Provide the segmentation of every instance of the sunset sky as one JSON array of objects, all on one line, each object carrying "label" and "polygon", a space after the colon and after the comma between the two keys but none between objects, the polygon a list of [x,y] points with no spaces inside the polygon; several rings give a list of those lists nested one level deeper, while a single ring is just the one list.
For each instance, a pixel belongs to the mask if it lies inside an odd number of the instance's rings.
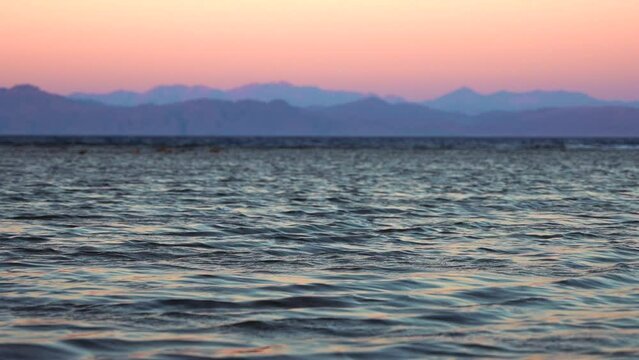
[{"label": "sunset sky", "polygon": [[469,86],[483,92],[502,90],[562,89],[583,91],[602,98],[639,99],[639,1],[627,0],[170,0],[0,0],[0,87],[29,82],[52,92],[105,91],[120,89],[144,90],[159,84],[198,84],[227,88],[252,82],[287,81],[331,88],[401,95],[411,99],[431,98],[461,86]]}]

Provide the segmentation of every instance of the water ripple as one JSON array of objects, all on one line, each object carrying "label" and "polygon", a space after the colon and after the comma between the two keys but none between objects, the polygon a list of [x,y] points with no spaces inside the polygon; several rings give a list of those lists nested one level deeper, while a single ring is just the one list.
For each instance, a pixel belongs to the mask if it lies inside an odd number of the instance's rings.
[{"label": "water ripple", "polygon": [[349,146],[346,140],[335,140],[334,146],[296,146],[288,139],[285,147],[233,146],[211,154],[208,146],[189,146],[166,154],[143,145],[92,145],[91,151],[78,155],[84,145],[44,146],[0,145],[0,359],[148,358],[165,359],[244,358],[308,358],[527,357],[639,357],[639,173],[639,154],[636,150],[548,148],[508,147],[508,151],[490,146],[439,148],[415,141],[377,148],[364,139],[364,146]]}]

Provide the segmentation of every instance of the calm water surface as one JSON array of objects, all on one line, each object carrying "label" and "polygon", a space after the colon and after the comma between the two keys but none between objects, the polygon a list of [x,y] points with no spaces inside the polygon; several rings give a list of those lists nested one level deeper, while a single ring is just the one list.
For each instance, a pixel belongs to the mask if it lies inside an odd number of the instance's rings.
[{"label": "calm water surface", "polygon": [[309,358],[528,357],[639,357],[639,150],[613,148],[597,149],[470,147],[453,148],[351,147],[266,148],[234,146],[229,148],[134,146],[22,146],[0,145],[0,359],[102,359],[147,358],[165,359],[242,358]]}]

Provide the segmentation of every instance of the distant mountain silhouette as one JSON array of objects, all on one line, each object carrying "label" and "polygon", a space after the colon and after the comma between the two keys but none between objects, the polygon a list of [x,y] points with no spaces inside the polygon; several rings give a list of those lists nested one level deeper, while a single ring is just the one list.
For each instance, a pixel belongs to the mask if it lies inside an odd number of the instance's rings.
[{"label": "distant mountain silhouette", "polygon": [[[148,104],[163,105],[201,99],[232,100],[255,100],[264,101],[283,100],[294,106],[305,107],[324,107],[344,104],[375,96],[375,94],[346,91],[327,90],[317,87],[295,85],[285,82],[251,84],[227,90],[223,90],[202,86],[187,86],[181,85],[159,86],[145,92],[118,91],[104,94],[74,93],[68,96],[73,99],[89,100],[109,105],[126,106],[134,106]],[[464,87],[435,99],[422,102],[423,105],[439,110],[474,115],[495,111],[521,111],[538,109],[589,106],[618,106],[639,107],[639,102],[607,101],[595,98],[583,93],[563,91],[548,91],[514,92],[502,91],[490,94],[481,94],[467,87]],[[387,96],[382,99],[393,104],[407,102],[403,98],[395,96]]]},{"label": "distant mountain silhouette", "polygon": [[23,85],[0,90],[0,135],[119,135],[222,136],[293,136],[298,135],[321,136],[539,136],[547,137],[560,136],[568,137],[575,136],[639,137],[639,109],[619,106],[577,107],[508,112],[491,112],[473,116],[437,110],[417,103],[390,103],[374,96],[339,105],[309,108],[293,106],[282,100],[269,101],[245,100],[238,101],[203,99],[160,105],[143,105],[128,107],[105,105],[94,101],[76,100],[44,92],[33,86]]},{"label": "distant mountain silhouette", "polygon": [[314,106],[328,106],[350,102],[372,95],[355,92],[326,90],[317,87],[307,86],[298,86],[285,82],[277,82],[279,83],[252,84],[243,86],[227,91],[227,95],[231,100],[250,99],[265,101],[277,100],[283,100],[293,105],[305,107]]},{"label": "distant mountain silhouette", "polygon": [[599,100],[583,93],[562,91],[536,91],[519,93],[503,91],[485,95],[478,93],[470,88],[464,87],[433,100],[424,102],[428,106],[439,110],[459,112],[467,114],[477,114],[494,111],[519,111],[549,108],[557,108],[587,106],[624,106],[639,107],[639,103]]},{"label": "distant mountain silhouette", "polygon": [[[189,86],[177,85],[156,87],[148,91],[140,93],[125,91],[118,91],[104,94],[74,93],[68,97],[75,99],[90,100],[110,105],[127,106],[133,106],[147,104],[154,104],[159,105],[182,102],[192,100],[201,99],[236,100],[258,100],[262,101],[283,100],[293,105],[302,107],[317,106],[329,106],[354,101],[372,95],[356,92],[327,90],[310,86],[299,86],[284,82],[275,83],[250,84],[225,91],[204,86]],[[399,97],[388,97],[393,101],[404,101]]]},{"label": "distant mountain silhouette", "polygon": [[159,105],[175,103],[198,99],[226,99],[227,95],[224,91],[203,86],[166,85],[168,86],[159,86],[142,93],[127,91],[117,91],[104,94],[74,93],[68,97],[75,99],[91,100],[97,102],[109,105],[124,106],[134,106],[148,104],[155,104]]},{"label": "distant mountain silhouette", "polygon": [[356,134],[380,136],[403,136],[417,134],[426,134],[430,136],[441,136],[458,134],[463,129],[463,125],[468,119],[463,115],[436,110],[414,103],[404,103],[392,104],[376,97],[371,97],[345,104],[316,109],[315,112],[332,121],[335,129],[348,134]]},{"label": "distant mountain silhouette", "polygon": [[291,106],[282,101],[264,102],[249,100],[235,102],[220,100],[203,99],[164,105],[143,105],[132,107],[122,107],[110,106],[88,101],[68,99],[64,97],[43,92],[32,86],[18,86],[8,90],[0,91],[0,134],[50,135],[244,135],[294,135],[321,134],[321,121],[316,115]]},{"label": "distant mountain silhouette", "polygon": [[619,106],[600,106],[593,107],[554,108],[516,112],[504,112],[486,113],[476,116],[472,126],[468,128],[470,134],[480,136],[556,137],[639,137],[639,109]]}]

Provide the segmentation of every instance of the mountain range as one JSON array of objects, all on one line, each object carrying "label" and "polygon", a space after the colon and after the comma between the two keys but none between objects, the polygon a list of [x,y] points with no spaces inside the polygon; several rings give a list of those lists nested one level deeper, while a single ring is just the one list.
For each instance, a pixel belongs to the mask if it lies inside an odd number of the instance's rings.
[{"label": "mountain range", "polygon": [[441,110],[461,112],[467,114],[479,114],[494,111],[517,111],[532,110],[548,108],[609,106],[618,106],[639,107],[639,102],[609,101],[598,99],[583,93],[563,91],[546,91],[514,92],[502,91],[489,94],[481,94],[469,88],[465,87],[433,100],[422,102],[428,106]]},{"label": "mountain range", "polygon": [[[200,99],[233,100],[258,100],[262,101],[283,100],[293,105],[305,107],[314,106],[327,106],[350,102],[375,95],[346,91],[327,90],[311,86],[298,86],[285,82],[277,82],[273,83],[250,84],[227,90],[216,89],[205,86],[165,85],[153,88],[145,92],[117,91],[103,94],[87,93],[73,93],[68,96],[74,99],[90,100],[110,105],[123,106],[134,106],[148,104],[162,105]],[[403,99],[389,97],[388,101],[403,101]]]},{"label": "mountain range", "polygon": [[[204,86],[189,86],[181,85],[159,86],[144,92],[120,91],[108,93],[74,93],[69,95],[70,98],[94,101],[109,105],[124,106],[134,106],[146,104],[161,105],[199,99],[236,100],[258,100],[262,101],[283,100],[294,106],[306,107],[339,105],[371,97],[379,97],[388,102],[395,103],[408,102],[399,96],[387,96],[381,97],[372,93],[329,90],[311,86],[299,86],[284,82],[251,84],[227,90],[216,89]],[[514,92],[502,91],[489,94],[481,94],[467,87],[465,87],[431,100],[421,101],[420,103],[434,109],[473,115],[494,111],[518,111],[565,107],[590,106],[618,106],[639,107],[639,102],[608,101],[595,98],[583,93],[563,91],[546,91]]]},{"label": "mountain range", "polygon": [[516,111],[494,111],[473,115],[437,109],[420,103],[394,102],[376,97],[366,97],[343,103],[323,106],[294,106],[283,100],[242,100],[196,99],[157,105],[113,106],[90,100],[76,99],[45,92],[30,84],[0,89],[0,135],[108,135],[208,136],[464,136],[575,137],[639,137],[639,109],[628,106],[613,105],[577,106]]}]

